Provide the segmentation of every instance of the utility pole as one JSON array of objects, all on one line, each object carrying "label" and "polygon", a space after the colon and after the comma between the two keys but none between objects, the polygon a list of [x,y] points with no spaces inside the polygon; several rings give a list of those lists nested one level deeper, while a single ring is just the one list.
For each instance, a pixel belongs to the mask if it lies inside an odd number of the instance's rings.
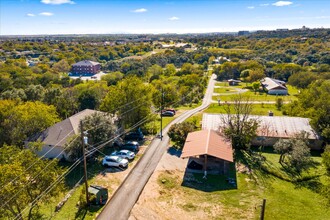
[{"label": "utility pole", "polygon": [[263,199],[263,203],[261,207],[261,211],[260,220],[264,220],[264,216],[266,203],[266,199]]},{"label": "utility pole", "polygon": [[163,110],[163,106],[164,102],[163,104],[164,99],[164,95],[163,88],[161,90],[161,97],[162,95],[161,100],[160,115],[161,119],[160,132],[160,139],[162,140],[163,137],[162,132],[163,129],[162,128],[163,124],[162,126],[163,122],[162,124],[163,120],[163,116],[162,114]]},{"label": "utility pole", "polygon": [[85,146],[87,143],[87,137],[85,137],[83,127],[83,122],[81,121],[80,120],[81,137],[82,144],[82,148],[84,164],[84,177],[85,183],[86,199],[86,203],[88,206],[89,202],[88,188],[87,175],[87,165],[85,151]]}]

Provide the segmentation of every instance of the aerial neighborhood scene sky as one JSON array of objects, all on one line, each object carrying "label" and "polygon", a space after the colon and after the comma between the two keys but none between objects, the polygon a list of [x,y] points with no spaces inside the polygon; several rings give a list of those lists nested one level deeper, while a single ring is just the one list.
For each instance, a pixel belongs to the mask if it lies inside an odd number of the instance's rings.
[{"label": "aerial neighborhood scene sky", "polygon": [[287,28],[292,29],[304,26],[311,28],[330,28],[330,1],[324,0],[293,0],[287,1],[265,0],[195,0],[191,1],[185,0],[122,0],[95,0],[91,1],[83,0],[0,0],[0,35],[11,35],[60,34],[103,34],[126,33],[193,33],[216,32],[232,32],[242,30],[269,30],[281,28]]}]

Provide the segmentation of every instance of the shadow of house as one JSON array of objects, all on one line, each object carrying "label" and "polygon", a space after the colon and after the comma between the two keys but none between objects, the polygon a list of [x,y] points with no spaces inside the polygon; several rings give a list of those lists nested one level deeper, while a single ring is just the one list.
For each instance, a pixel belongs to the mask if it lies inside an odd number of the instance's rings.
[{"label": "shadow of house", "polygon": [[185,144],[183,148],[181,158],[189,158],[188,165],[186,169],[182,185],[205,191],[211,191],[231,189],[237,188],[236,181],[236,175],[233,160],[233,151],[230,143],[213,130],[202,130],[194,132],[188,134]]},{"label": "shadow of house", "polygon": [[169,149],[168,147],[167,153],[174,156],[180,157],[182,153],[182,151],[174,147],[170,147]]}]

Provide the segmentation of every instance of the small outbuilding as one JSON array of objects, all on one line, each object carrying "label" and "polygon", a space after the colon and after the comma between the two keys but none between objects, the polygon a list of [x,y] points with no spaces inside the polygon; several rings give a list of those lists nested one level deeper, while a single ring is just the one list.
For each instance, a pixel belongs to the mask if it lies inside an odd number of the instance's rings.
[{"label": "small outbuilding", "polygon": [[181,158],[190,158],[190,163],[203,164],[204,173],[209,172],[217,174],[227,174],[229,171],[229,163],[233,162],[233,152],[232,148],[231,143],[215,131],[210,129],[208,130],[203,130],[189,133],[186,139],[182,152]]},{"label": "small outbuilding", "polygon": [[241,81],[240,80],[230,79],[229,78],[228,83],[231,87],[232,86],[239,85],[239,84]]},{"label": "small outbuilding", "polygon": [[97,205],[102,205],[106,204],[106,203],[108,199],[108,189],[105,188],[100,186],[90,185],[88,188],[88,192],[90,196],[90,202]]}]

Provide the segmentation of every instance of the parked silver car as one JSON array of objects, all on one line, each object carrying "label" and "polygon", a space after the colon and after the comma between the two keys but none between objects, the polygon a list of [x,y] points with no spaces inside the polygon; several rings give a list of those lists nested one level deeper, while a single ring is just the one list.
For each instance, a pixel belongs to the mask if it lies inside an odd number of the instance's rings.
[{"label": "parked silver car", "polygon": [[135,157],[135,153],[131,151],[127,150],[119,150],[121,151],[116,151],[111,154],[113,156],[118,156],[128,160],[133,160]]},{"label": "parked silver car", "polygon": [[123,168],[127,168],[128,166],[128,160],[118,156],[114,156],[110,155],[111,156],[105,156],[102,162],[102,165],[105,166],[116,167]]}]

